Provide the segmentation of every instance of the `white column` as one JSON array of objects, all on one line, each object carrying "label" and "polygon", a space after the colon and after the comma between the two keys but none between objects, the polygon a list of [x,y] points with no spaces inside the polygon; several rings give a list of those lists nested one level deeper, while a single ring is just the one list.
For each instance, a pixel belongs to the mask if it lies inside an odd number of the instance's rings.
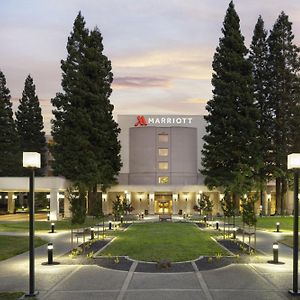
[{"label": "white column", "polygon": [[7,207],[8,213],[9,213],[13,214],[15,210],[15,204],[14,193],[10,192],[8,192],[8,198]]},{"label": "white column", "polygon": [[69,218],[71,217],[70,204],[68,197],[67,199],[67,194],[65,191],[64,196],[64,216],[65,218]]},{"label": "white column", "polygon": [[155,194],[153,193],[149,193],[149,214],[152,215],[154,214],[154,206]]},{"label": "white column", "polygon": [[173,192],[172,197],[173,213],[174,214],[178,214],[178,194],[176,193],[174,194]]},{"label": "white column", "polygon": [[54,221],[58,220],[59,216],[59,193],[57,189],[51,189],[50,194],[50,221]]}]

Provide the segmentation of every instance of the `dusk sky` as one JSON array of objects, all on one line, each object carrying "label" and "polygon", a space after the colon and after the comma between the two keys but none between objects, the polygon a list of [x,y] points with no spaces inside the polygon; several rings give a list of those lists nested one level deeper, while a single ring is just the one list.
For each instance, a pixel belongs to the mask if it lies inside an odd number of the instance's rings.
[{"label": "dusk sky", "polygon": [[[67,39],[72,29],[74,20],[80,9],[90,30],[97,25],[103,36],[104,52],[111,61],[114,75],[113,92],[110,99],[115,106],[114,115],[121,114],[205,114],[205,102],[212,97],[211,79],[212,71],[211,65],[213,56],[218,43],[225,14],[230,1],[220,0],[52,0],[28,0],[24,1],[12,0],[1,0],[0,33],[1,38],[0,55],[1,59],[0,68],[4,73],[16,108],[23,89],[26,76],[30,73],[35,83],[43,112],[46,132],[50,133],[51,106],[50,99],[61,90],[61,77],[60,60],[66,58],[66,47]],[[241,21],[241,29],[245,39],[246,47],[250,44],[254,27],[259,14],[264,18],[266,29],[271,29],[281,11],[285,11],[293,25],[293,31],[295,35],[295,43],[300,47],[300,0],[235,0],[234,4]]]}]

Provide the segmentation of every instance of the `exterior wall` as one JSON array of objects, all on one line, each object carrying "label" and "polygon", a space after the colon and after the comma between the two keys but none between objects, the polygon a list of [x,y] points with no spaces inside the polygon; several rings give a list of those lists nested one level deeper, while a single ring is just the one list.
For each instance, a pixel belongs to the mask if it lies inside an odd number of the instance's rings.
[{"label": "exterior wall", "polygon": [[[158,128],[154,127],[137,127],[135,128],[130,128],[129,141],[130,148],[129,159],[130,159],[129,168],[129,184],[153,185],[158,184],[158,176],[168,176],[170,185],[187,184],[197,184],[197,128],[186,128],[176,127],[166,128],[162,127]],[[169,152],[167,157],[157,155],[160,148],[167,148]],[[168,162],[168,170],[160,170],[158,166],[159,162]],[[159,142],[159,134],[168,134],[168,142]]]}]

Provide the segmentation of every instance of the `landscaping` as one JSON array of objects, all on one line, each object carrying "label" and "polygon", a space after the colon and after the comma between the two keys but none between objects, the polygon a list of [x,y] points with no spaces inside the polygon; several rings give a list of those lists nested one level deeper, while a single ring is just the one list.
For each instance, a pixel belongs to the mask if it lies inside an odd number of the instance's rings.
[{"label": "landscaping", "polygon": [[[1,261],[22,253],[29,250],[29,238],[27,237],[6,236],[0,236],[0,261]],[[46,243],[47,242],[37,237],[35,239],[35,247],[41,246],[42,245]]]},{"label": "landscaping", "polygon": [[99,255],[128,256],[133,259],[144,261],[158,261],[164,259],[174,262],[190,260],[196,259],[200,256],[205,255],[227,255],[228,253],[214,241],[211,239],[212,233],[201,231],[193,224],[189,223],[175,223],[162,222],[158,223],[134,224],[125,231],[116,233],[117,238]]}]

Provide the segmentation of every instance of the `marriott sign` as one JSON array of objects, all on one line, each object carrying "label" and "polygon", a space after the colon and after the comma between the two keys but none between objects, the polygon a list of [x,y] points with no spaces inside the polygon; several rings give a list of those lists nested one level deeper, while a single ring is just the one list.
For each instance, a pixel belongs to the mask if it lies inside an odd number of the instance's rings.
[{"label": "marriott sign", "polygon": [[169,116],[149,117],[145,117],[142,115],[138,115],[135,123],[134,126],[148,126],[165,124],[168,125],[183,125],[192,124],[193,117],[180,117],[176,116],[176,117]]}]

